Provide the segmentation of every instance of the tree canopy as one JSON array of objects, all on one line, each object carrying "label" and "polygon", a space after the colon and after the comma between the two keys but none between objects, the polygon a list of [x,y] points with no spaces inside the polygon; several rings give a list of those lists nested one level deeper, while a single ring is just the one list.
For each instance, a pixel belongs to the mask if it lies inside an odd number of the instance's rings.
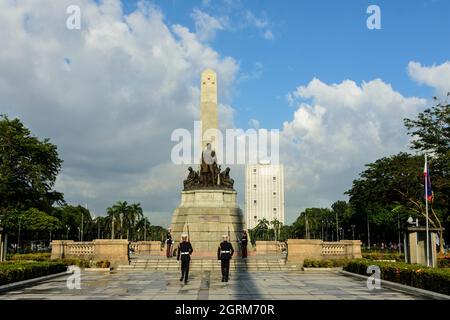
[{"label": "tree canopy", "polygon": [[63,201],[63,195],[53,190],[54,184],[61,167],[62,161],[58,156],[57,147],[47,139],[41,140],[31,135],[30,130],[25,127],[19,119],[14,119],[10,120],[7,116],[1,114],[0,119],[0,213],[5,214],[7,210],[18,209],[27,210],[31,208],[36,208],[45,212],[49,213],[53,204]]}]

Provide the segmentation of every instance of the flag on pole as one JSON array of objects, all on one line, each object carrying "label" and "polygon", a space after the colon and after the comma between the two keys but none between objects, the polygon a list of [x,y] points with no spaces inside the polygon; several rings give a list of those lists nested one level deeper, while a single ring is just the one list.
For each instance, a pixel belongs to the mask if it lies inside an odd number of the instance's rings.
[{"label": "flag on pole", "polygon": [[425,161],[424,169],[424,173],[425,183],[426,184],[425,189],[425,193],[424,197],[426,197],[429,203],[430,202],[433,200],[433,194],[431,184],[431,179],[429,173],[429,169],[427,161]]}]

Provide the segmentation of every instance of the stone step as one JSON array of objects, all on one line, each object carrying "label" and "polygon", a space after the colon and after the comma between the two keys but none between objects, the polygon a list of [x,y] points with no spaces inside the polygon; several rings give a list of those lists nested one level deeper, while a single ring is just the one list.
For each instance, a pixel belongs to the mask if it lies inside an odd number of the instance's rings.
[{"label": "stone step", "polygon": [[[267,266],[247,267],[238,267],[230,266],[230,269],[247,270],[258,270],[262,269],[273,270],[296,269],[295,268],[289,267],[283,267],[279,266],[275,267],[273,266],[269,266],[265,265]],[[129,266],[125,266],[123,267],[132,268],[136,268],[134,269],[141,268],[151,270],[177,270],[181,267],[179,266],[135,266],[131,265]],[[201,266],[190,266],[190,269],[194,270],[213,270],[220,269],[220,266],[207,267]]]}]

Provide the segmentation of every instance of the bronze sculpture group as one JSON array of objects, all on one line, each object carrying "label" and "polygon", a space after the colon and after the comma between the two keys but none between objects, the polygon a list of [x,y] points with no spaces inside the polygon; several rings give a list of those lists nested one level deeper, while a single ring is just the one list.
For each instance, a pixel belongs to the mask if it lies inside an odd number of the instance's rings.
[{"label": "bronze sculpture group", "polygon": [[187,178],[184,182],[184,190],[192,190],[206,188],[229,189],[233,190],[234,180],[230,176],[230,168],[228,167],[223,171],[221,173],[221,166],[217,164],[217,159],[214,150],[211,149],[211,146],[208,142],[206,149],[202,153],[202,157],[200,167],[198,171],[194,171],[192,167],[188,168],[189,173]]}]

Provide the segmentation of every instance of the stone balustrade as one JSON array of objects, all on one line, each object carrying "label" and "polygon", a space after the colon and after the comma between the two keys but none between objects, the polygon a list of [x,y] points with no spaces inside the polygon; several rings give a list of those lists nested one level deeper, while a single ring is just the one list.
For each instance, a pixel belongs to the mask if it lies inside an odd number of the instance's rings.
[{"label": "stone balustrade", "polygon": [[160,241],[141,241],[137,242],[131,242],[130,244],[130,248],[134,253],[139,254],[158,255],[162,255],[162,246]]},{"label": "stone balustrade", "polygon": [[98,239],[91,242],[77,242],[70,240],[56,240],[52,241],[52,250],[51,259],[72,258],[77,258],[87,260],[93,260],[98,261],[103,260],[107,260],[114,264],[121,263],[129,263],[128,240],[120,240]]},{"label": "stone balustrade", "polygon": [[276,241],[256,241],[255,244],[256,250],[256,254],[258,255],[273,254],[277,254],[282,252],[281,249],[282,251],[281,243]]},{"label": "stone balustrade", "polygon": [[325,260],[328,259],[350,259],[361,258],[361,240],[342,240],[338,242],[325,242],[321,240],[299,239],[289,239],[287,242],[287,247],[288,251],[287,260],[289,262],[302,264],[305,259]]}]

